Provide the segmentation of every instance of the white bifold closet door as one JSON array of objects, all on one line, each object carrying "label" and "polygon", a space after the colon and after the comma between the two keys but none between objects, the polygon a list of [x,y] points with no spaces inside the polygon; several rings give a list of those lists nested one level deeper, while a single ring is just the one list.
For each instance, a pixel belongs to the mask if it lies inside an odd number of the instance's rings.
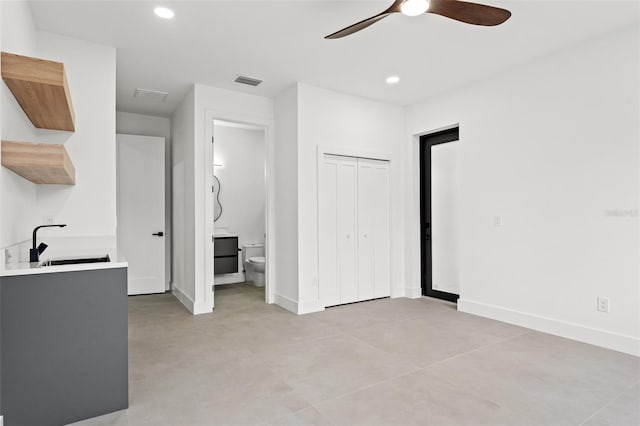
[{"label": "white bifold closet door", "polygon": [[388,162],[358,158],[324,155],[319,172],[319,280],[321,300],[325,306],[329,306],[382,297],[390,296],[389,263],[389,177]]}]

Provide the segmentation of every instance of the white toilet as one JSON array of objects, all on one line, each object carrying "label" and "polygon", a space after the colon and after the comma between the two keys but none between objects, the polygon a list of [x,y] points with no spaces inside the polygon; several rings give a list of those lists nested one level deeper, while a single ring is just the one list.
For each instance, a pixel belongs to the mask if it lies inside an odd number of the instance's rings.
[{"label": "white toilet", "polygon": [[242,246],[242,259],[245,270],[245,280],[252,282],[257,287],[264,287],[265,283],[265,267],[264,244],[247,244]]}]

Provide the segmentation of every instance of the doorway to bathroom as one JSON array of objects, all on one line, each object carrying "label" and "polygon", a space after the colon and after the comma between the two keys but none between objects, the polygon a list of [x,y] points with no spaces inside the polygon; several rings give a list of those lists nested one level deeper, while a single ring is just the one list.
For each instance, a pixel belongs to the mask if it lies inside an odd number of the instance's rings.
[{"label": "doorway to bathroom", "polygon": [[267,198],[266,183],[266,130],[264,126],[225,120],[213,119],[213,161],[211,165],[213,184],[211,189],[213,196],[213,262],[215,307],[244,309],[252,303],[265,303],[266,273]]}]

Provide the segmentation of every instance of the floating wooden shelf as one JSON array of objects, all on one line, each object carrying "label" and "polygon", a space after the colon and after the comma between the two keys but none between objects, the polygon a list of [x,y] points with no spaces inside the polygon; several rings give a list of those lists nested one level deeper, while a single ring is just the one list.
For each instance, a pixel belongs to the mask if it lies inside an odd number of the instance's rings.
[{"label": "floating wooden shelf", "polygon": [[37,184],[54,184],[75,185],[75,169],[64,146],[59,144],[38,144],[22,142],[1,141],[1,148],[2,156],[1,160],[2,166],[6,167],[21,176]]},{"label": "floating wooden shelf", "polygon": [[40,128],[56,130],[75,131],[75,118],[63,63],[45,60],[3,52],[1,52],[1,76],[35,127]]}]

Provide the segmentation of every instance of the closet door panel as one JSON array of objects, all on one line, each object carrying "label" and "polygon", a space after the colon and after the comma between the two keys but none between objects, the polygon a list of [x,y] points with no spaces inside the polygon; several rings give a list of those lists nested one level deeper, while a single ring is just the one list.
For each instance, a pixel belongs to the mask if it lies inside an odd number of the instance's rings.
[{"label": "closet door panel", "polygon": [[319,284],[320,299],[325,306],[340,304],[340,283],[338,259],[340,251],[338,233],[338,180],[340,159],[330,156],[324,156],[319,169],[318,205],[319,225],[319,274],[318,278]]},{"label": "closet door panel", "polygon": [[390,216],[389,163],[382,161],[376,161],[372,179],[375,190],[375,204],[373,209],[374,219],[373,267],[374,283],[374,297],[378,298],[390,296],[390,233],[389,226]]},{"label": "closet door panel", "polygon": [[357,223],[358,229],[358,300],[365,300],[375,298],[374,285],[374,268],[375,214],[376,204],[375,169],[375,165],[372,161],[363,159],[358,159],[358,187],[357,191],[358,207],[358,219]]},{"label": "closet door panel", "polygon": [[339,230],[338,234],[339,242],[339,281],[341,295],[340,300],[341,303],[350,303],[358,300],[357,274],[357,230],[356,226],[357,214],[357,162],[355,159],[345,158],[340,161],[339,169],[338,192],[338,224]]}]

